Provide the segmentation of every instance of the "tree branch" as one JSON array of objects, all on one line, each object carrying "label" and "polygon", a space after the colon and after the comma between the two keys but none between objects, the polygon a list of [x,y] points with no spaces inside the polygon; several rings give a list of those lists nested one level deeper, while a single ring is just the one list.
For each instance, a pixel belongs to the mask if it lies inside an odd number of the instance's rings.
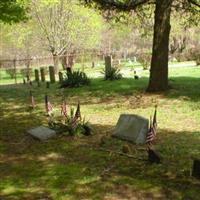
[{"label": "tree branch", "polygon": [[96,3],[98,7],[100,7],[102,9],[108,10],[106,9],[112,10],[129,11],[136,9],[137,7],[147,3],[149,3],[151,4],[156,3],[150,0],[131,0],[123,2],[119,0],[85,0],[86,4]]},{"label": "tree branch", "polygon": [[199,3],[195,0],[188,0],[188,2],[200,8],[200,3]]}]

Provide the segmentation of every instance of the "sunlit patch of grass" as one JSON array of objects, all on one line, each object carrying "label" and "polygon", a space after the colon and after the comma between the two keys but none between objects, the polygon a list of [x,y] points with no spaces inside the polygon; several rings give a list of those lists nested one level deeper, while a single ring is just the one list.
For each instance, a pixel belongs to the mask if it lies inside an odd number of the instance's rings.
[{"label": "sunlit patch of grass", "polygon": [[[142,72],[143,78],[139,80],[135,80],[129,76],[115,82],[104,81],[102,77],[92,79],[90,86],[60,90],[58,84],[52,84],[48,90],[43,83],[40,88],[34,83],[32,88],[26,85],[0,86],[0,157],[0,199],[22,199],[33,200],[41,198],[58,199],[101,199],[176,199],[198,199],[200,182],[191,176],[192,160],[196,157],[200,157],[200,137],[199,133],[200,127],[200,92],[199,88],[200,82],[200,67],[193,68],[170,68],[170,82],[173,89],[163,94],[148,94],[144,91],[148,83],[148,71]],[[106,141],[102,146],[107,149],[121,151],[122,146],[127,143],[111,137],[116,123],[121,113],[137,114],[149,118],[153,113],[155,104],[158,104],[158,137],[154,146],[163,159],[161,165],[149,165],[146,161],[147,155],[144,146],[130,145],[132,154],[140,160],[123,157],[118,155],[97,150],[100,144],[102,135],[106,137]],[[60,107],[63,94],[66,98],[67,102],[70,106],[75,106],[80,99],[82,115],[90,122],[94,134],[89,137],[58,137],[43,143],[32,138],[26,133],[27,129],[43,124],[47,126],[47,119],[45,115],[44,96],[46,92],[55,109],[55,115],[60,115]],[[30,88],[33,92],[36,104],[36,110],[29,111],[29,94]],[[92,69],[86,68],[87,73],[92,73]]]}]

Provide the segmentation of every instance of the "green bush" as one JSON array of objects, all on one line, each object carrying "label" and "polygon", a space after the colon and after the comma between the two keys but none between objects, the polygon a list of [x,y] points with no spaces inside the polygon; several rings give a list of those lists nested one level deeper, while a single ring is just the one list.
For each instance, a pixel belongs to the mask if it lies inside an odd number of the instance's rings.
[{"label": "green bush", "polygon": [[187,59],[189,60],[193,60],[197,62],[195,63],[198,65],[200,65],[200,47],[199,49],[197,48],[190,50],[189,55],[191,56]]},{"label": "green bush", "polygon": [[144,70],[148,70],[150,67],[151,58],[151,54],[146,53],[143,53],[139,54],[137,58],[138,58],[138,60],[142,66]]},{"label": "green bush", "polygon": [[89,79],[85,73],[80,71],[75,71],[69,72],[69,71],[65,74],[63,82],[61,83],[61,87],[65,88],[66,87],[79,87],[81,86],[90,84],[90,80]]},{"label": "green bush", "polygon": [[15,69],[11,68],[9,68],[5,70],[8,75],[9,75],[11,79],[14,79],[15,75]]},{"label": "green bush", "polygon": [[115,68],[112,68],[106,73],[104,69],[102,73],[104,74],[105,81],[106,80],[112,80],[110,81],[122,79],[122,74],[121,74],[119,69]]},{"label": "green bush", "polygon": [[20,70],[20,74],[24,77],[30,76],[29,77],[33,75],[33,72],[31,68],[24,68]]},{"label": "green bush", "polygon": [[84,135],[87,136],[91,135],[91,129],[88,124],[89,123],[84,120],[86,119],[80,119],[80,118],[76,120],[76,122],[73,120],[77,117],[74,115],[76,115],[73,108],[72,109],[71,107],[70,112],[67,116],[64,117],[64,121],[63,119],[58,121],[55,121],[52,117],[51,120],[49,122],[49,127],[55,130],[59,133],[62,133],[63,135],[76,136]]}]

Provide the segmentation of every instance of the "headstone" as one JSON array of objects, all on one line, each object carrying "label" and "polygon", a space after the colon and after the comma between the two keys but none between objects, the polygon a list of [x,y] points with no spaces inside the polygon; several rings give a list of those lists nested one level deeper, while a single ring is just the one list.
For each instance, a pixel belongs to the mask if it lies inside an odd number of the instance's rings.
[{"label": "headstone", "polygon": [[106,56],[105,59],[105,76],[106,78],[109,73],[112,67],[112,57],[110,56]]},{"label": "headstone", "polygon": [[49,89],[50,87],[50,82],[47,81],[46,84],[46,88]]},{"label": "headstone", "polygon": [[148,151],[148,161],[151,163],[155,163],[159,164],[161,162],[161,158],[159,154],[154,150],[149,148]]},{"label": "headstone", "polygon": [[199,179],[200,179],[200,160],[196,159],[193,161],[193,165],[192,176],[193,176]]},{"label": "headstone", "polygon": [[58,76],[59,74],[59,82],[62,83],[63,81],[63,73],[61,72],[59,72]]},{"label": "headstone", "polygon": [[93,60],[92,62],[92,68],[96,67],[95,66],[95,62]]},{"label": "headstone", "polygon": [[40,81],[37,81],[37,86],[40,87]]},{"label": "headstone", "polygon": [[39,70],[37,69],[35,69],[35,81],[38,82],[39,82],[40,78],[39,77]]},{"label": "headstone", "polygon": [[25,78],[23,78],[23,79],[23,83],[25,86],[26,82]]},{"label": "headstone", "polygon": [[27,82],[31,81],[30,80],[30,78],[28,74],[26,77],[27,78]]},{"label": "headstone", "polygon": [[44,82],[45,82],[45,69],[44,68],[40,68],[41,77],[41,81]]},{"label": "headstone", "polygon": [[115,128],[113,136],[118,138],[124,140],[138,144],[145,144],[148,131],[149,124],[149,120],[144,118],[143,117],[131,114],[122,114],[119,119]]},{"label": "headstone", "polygon": [[49,71],[50,81],[51,83],[55,83],[55,71],[54,66],[49,66]]},{"label": "headstone", "polygon": [[42,141],[52,138],[56,136],[56,132],[53,130],[47,127],[41,126],[34,128],[27,131],[30,135],[37,139],[41,140]]}]

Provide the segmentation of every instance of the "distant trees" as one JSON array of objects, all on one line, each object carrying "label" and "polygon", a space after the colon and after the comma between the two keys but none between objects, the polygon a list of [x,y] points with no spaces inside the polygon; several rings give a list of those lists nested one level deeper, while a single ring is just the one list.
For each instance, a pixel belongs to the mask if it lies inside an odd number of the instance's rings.
[{"label": "distant trees", "polygon": [[24,4],[22,4],[22,2],[15,0],[1,0],[0,3],[0,22],[10,23],[14,22],[18,22],[26,19],[26,9]]},{"label": "distant trees", "polygon": [[33,0],[31,6],[31,14],[35,23],[35,32],[38,36],[38,38],[42,44],[44,48],[52,54],[55,68],[58,72],[59,57],[73,52],[78,49],[84,48],[88,49],[97,45],[100,40],[101,21],[101,17],[92,10],[78,5],[76,1],[66,0],[62,0],[58,1],[54,0],[50,1],[44,0],[37,1]]}]

